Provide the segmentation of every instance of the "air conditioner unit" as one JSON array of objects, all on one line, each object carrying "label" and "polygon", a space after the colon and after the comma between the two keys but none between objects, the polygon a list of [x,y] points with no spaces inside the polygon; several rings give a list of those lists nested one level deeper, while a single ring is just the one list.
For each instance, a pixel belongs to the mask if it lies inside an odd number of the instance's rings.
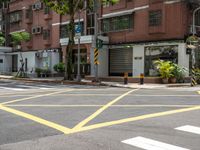
[{"label": "air conditioner unit", "polygon": [[36,28],[36,32],[37,34],[41,34],[43,29],[43,28],[39,26],[39,27]]},{"label": "air conditioner unit", "polygon": [[36,52],[35,55],[36,57],[41,58],[42,58],[43,55],[42,52]]},{"label": "air conditioner unit", "polygon": [[36,10],[36,5],[34,3],[32,6],[32,10]]},{"label": "air conditioner unit", "polygon": [[38,10],[42,8],[42,3],[41,2],[37,2],[36,4],[35,2],[35,8]]},{"label": "air conditioner unit", "polygon": [[36,28],[37,27],[32,27],[32,34],[36,34],[36,30],[37,32]]},{"label": "air conditioner unit", "polygon": [[38,10],[42,9],[42,3],[40,2],[36,2],[36,3],[32,5],[32,10]]}]

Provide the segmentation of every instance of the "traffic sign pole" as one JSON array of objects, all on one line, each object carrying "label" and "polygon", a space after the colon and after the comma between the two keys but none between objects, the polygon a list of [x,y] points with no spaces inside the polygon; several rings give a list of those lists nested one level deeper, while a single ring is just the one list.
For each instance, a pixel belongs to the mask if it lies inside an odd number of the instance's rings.
[{"label": "traffic sign pole", "polygon": [[77,58],[78,56],[77,70],[77,81],[80,82],[81,81],[80,68],[80,40],[81,32],[80,17],[80,11],[78,11],[78,20],[79,18],[78,26],[76,26],[75,31],[76,36],[78,39],[78,55]]}]

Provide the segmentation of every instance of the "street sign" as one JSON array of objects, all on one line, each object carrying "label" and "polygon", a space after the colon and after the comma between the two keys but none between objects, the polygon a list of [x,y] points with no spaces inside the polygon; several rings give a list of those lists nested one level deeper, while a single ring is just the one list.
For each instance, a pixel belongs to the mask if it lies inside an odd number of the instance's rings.
[{"label": "street sign", "polygon": [[75,36],[76,38],[80,38],[81,34],[81,26],[82,25],[79,24],[75,25]]},{"label": "street sign", "polygon": [[103,47],[103,40],[97,38],[96,45],[96,47],[100,49],[101,48]]}]

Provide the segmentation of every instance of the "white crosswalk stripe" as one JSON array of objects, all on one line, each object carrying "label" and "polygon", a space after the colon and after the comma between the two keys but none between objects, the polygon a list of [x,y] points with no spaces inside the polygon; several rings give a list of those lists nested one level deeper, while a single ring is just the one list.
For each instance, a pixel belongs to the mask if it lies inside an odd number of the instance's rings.
[{"label": "white crosswalk stripe", "polygon": [[10,90],[17,91],[27,91],[29,89],[18,88],[14,88],[4,87],[0,87],[0,89]]},{"label": "white crosswalk stripe", "polygon": [[25,91],[33,89],[39,89],[44,90],[55,89],[51,87],[45,87],[33,86],[19,85],[15,86],[17,87],[12,87],[0,86],[0,89],[10,90],[15,91]]},{"label": "white crosswalk stripe", "polygon": [[41,88],[41,86],[37,86],[25,85],[16,85],[19,87],[24,88],[22,87],[26,88],[39,89],[55,89],[51,87],[49,87],[45,86],[47,87],[42,86]]},{"label": "white crosswalk stripe", "polygon": [[188,132],[196,134],[200,134],[200,127],[197,127],[189,125],[184,125],[186,126],[183,126],[175,128],[177,130]]},{"label": "white crosswalk stripe", "polygon": [[184,148],[169,144],[165,143],[150,139],[142,137],[138,136],[140,137],[137,137],[129,139],[122,141],[123,143],[127,144],[140,148],[147,150],[190,150],[185,148]]}]

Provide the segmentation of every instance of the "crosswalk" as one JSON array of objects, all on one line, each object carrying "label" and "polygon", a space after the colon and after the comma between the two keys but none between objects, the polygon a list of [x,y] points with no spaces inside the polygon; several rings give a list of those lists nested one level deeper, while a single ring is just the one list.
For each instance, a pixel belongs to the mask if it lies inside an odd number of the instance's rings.
[{"label": "crosswalk", "polygon": [[[146,138],[147,137],[138,136],[136,137],[121,141],[122,143],[127,144],[132,146],[137,147],[141,149],[148,150],[191,150],[186,148],[185,148],[177,146],[178,145],[173,145],[152,139]],[[200,135],[200,127],[198,127],[190,125],[183,125],[185,126],[181,126],[173,129],[184,132],[187,132],[192,134],[196,134]]]},{"label": "crosswalk", "polygon": [[45,90],[54,89],[54,87],[50,86],[42,86],[28,85],[21,85],[9,86],[5,86],[7,85],[3,86],[1,84],[0,89],[6,90],[17,91],[25,91],[33,89],[38,89]]}]

